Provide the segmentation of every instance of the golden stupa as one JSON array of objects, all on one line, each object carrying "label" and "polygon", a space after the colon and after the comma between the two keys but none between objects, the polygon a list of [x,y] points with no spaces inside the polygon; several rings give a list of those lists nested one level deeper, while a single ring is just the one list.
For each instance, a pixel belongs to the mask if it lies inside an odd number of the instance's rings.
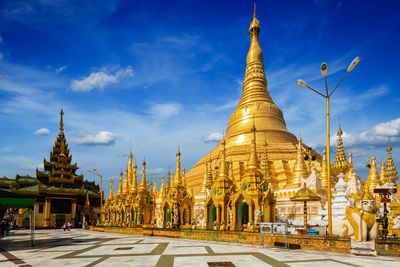
[{"label": "golden stupa", "polygon": [[[267,89],[267,82],[264,70],[263,55],[259,42],[260,26],[254,8],[254,15],[250,27],[249,32],[251,39],[250,47],[247,56],[247,63],[243,85],[243,91],[239,102],[236,108],[230,117],[226,131],[225,142],[227,160],[233,163],[233,174],[235,182],[239,182],[242,177],[241,166],[247,162],[250,151],[252,136],[251,130],[254,125],[257,130],[256,137],[257,152],[261,155],[267,150],[269,172],[271,179],[271,183],[275,190],[290,188],[301,187],[301,182],[299,178],[292,182],[291,178],[295,171],[293,167],[297,158],[298,152],[297,146],[298,142],[297,137],[288,131],[282,111],[279,108],[273,101]],[[190,188],[193,188],[196,195],[201,189],[204,175],[204,171],[210,161],[215,162],[220,156],[222,149],[222,140],[210,153],[198,161],[195,165],[187,174],[187,182]],[[314,159],[313,163],[320,170],[321,156],[303,144],[301,144],[304,156],[308,154]],[[309,171],[312,166],[308,166]],[[267,148],[264,146],[267,142]]]}]

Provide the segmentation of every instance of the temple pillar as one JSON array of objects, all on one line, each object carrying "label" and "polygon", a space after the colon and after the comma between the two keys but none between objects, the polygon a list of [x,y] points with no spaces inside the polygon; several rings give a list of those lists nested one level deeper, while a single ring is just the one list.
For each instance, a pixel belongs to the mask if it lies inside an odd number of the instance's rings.
[{"label": "temple pillar", "polygon": [[249,221],[253,223],[254,225],[254,211],[253,204],[250,204],[249,207]]},{"label": "temple pillar", "polygon": [[74,199],[72,200],[71,209],[71,221],[72,225],[75,225],[76,215],[76,201],[78,200]]},{"label": "temple pillar", "polygon": [[265,210],[265,218],[266,222],[272,222],[271,215],[271,204],[272,203],[268,202]]},{"label": "temple pillar", "polygon": [[227,222],[227,220],[225,210],[225,205],[222,205],[221,210],[222,208],[221,212],[222,220],[223,221],[225,226],[226,226]]},{"label": "temple pillar", "polygon": [[231,224],[232,223],[231,231],[232,230],[238,230],[236,229],[237,213],[236,205],[237,204],[233,203],[232,208],[233,214],[232,214],[233,216]]},{"label": "temple pillar", "polygon": [[203,217],[206,227],[205,225],[205,229],[207,229],[207,225],[209,224],[208,212],[209,206],[207,205],[205,205],[204,213],[204,217]]},{"label": "temple pillar", "polygon": [[220,205],[217,205],[216,210],[216,217],[217,227],[220,223],[220,214],[221,216],[220,211]]},{"label": "temple pillar", "polygon": [[50,227],[50,211],[51,199],[46,198],[45,200],[44,215],[44,227]]},{"label": "temple pillar", "polygon": [[304,201],[304,229],[307,230],[307,203],[308,202]]}]

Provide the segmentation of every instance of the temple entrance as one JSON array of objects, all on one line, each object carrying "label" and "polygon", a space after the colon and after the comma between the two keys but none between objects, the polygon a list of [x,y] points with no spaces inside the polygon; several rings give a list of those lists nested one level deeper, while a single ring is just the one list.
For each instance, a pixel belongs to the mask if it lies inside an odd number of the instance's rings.
[{"label": "temple entrance", "polygon": [[190,217],[190,215],[188,209],[184,209],[183,214],[183,225],[189,225]]},{"label": "temple entrance", "polygon": [[213,229],[214,223],[216,219],[216,208],[214,204],[213,204],[211,205],[210,205],[208,213],[208,229]]},{"label": "temple entrance", "polygon": [[63,214],[57,214],[56,217],[56,221],[57,227],[61,227],[65,222],[66,224],[65,220],[65,217],[67,217]]},{"label": "temple entrance", "polygon": [[168,226],[168,224],[171,220],[171,210],[169,208],[167,204],[164,208],[164,221],[163,226],[166,227]]},{"label": "temple entrance", "polygon": [[246,202],[243,202],[238,205],[237,220],[238,230],[242,231],[243,229],[243,225],[248,223],[249,219],[249,208]]}]

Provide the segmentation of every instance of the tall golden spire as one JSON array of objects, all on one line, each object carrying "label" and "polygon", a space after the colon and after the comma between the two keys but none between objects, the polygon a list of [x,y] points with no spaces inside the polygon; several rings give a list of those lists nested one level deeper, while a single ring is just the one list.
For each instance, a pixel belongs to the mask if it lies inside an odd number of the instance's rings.
[{"label": "tall golden spire", "polygon": [[353,174],[357,177],[357,176],[354,169],[352,158],[352,152],[349,152],[347,166],[347,171],[344,179],[347,184],[350,181]]},{"label": "tall golden spire", "polygon": [[335,162],[333,166],[332,167],[332,171],[333,175],[336,175],[342,172],[343,173],[345,174],[347,170],[347,161],[344,149],[343,142],[342,138],[343,132],[340,126],[340,122],[339,124],[339,129],[337,133],[338,139],[338,144],[335,158],[334,162]]},{"label": "tall golden spire", "polygon": [[140,183],[140,189],[143,190],[148,190],[149,185],[148,184],[146,176],[146,163],[144,159],[143,164],[143,170],[142,179]]},{"label": "tall golden spire", "polygon": [[158,194],[156,179],[154,179],[153,189],[153,193],[156,198]]},{"label": "tall golden spire", "polygon": [[218,173],[218,177],[223,179],[227,177],[228,177],[228,172],[226,158],[226,151],[225,147],[226,143],[224,138],[222,141],[222,159],[220,160],[220,164]]},{"label": "tall golden spire", "polygon": [[378,172],[377,170],[376,159],[376,158],[373,154],[373,156],[370,160],[370,171],[366,182],[365,183],[367,187],[368,185],[369,190],[372,190],[369,192],[374,192],[372,191],[376,188],[380,181],[380,177]]},{"label": "tall golden spire", "polygon": [[159,195],[161,199],[166,195],[164,183],[164,176],[162,176],[161,186],[160,188]]},{"label": "tall golden spire", "polygon": [[388,154],[386,163],[387,173],[386,171],[388,183],[389,182],[391,183],[395,183],[397,181],[398,177],[398,173],[395,166],[391,153],[392,149],[389,143],[387,149]]},{"label": "tall golden spire", "polygon": [[248,169],[257,169],[258,167],[258,157],[256,151],[256,128],[254,124],[254,119],[253,122],[253,126],[251,130],[252,134],[251,146],[250,149],[251,149],[250,154],[248,166]]},{"label": "tall golden spire", "polygon": [[138,182],[137,169],[137,165],[136,160],[133,166],[133,177],[132,190],[133,192],[137,191],[138,187],[139,189]]},{"label": "tall golden spire", "polygon": [[64,113],[62,107],[59,113],[60,115],[60,132],[63,132],[64,128],[63,130],[64,123],[63,125],[63,117]]},{"label": "tall golden spire", "polygon": [[86,207],[90,207],[90,204],[88,190],[86,193],[86,198],[84,206]]},{"label": "tall golden spire", "polygon": [[321,170],[321,185],[323,188],[327,188],[328,186],[328,179],[327,166],[326,151],[324,148],[323,153],[322,163]]},{"label": "tall golden spire", "polygon": [[382,185],[386,183],[387,181],[386,167],[385,164],[384,160],[382,160],[381,165],[380,180],[380,184],[382,184]]},{"label": "tall golden spire", "polygon": [[114,198],[113,187],[113,181],[111,177],[110,184],[110,190],[108,198],[108,200],[112,200]]},{"label": "tall golden spire", "polygon": [[124,181],[124,185],[122,194],[123,193],[124,195],[128,194],[130,187],[129,181],[128,168],[126,168],[126,175]]},{"label": "tall golden spire", "polygon": [[175,175],[173,179],[173,185],[177,186],[182,184],[181,167],[181,161],[180,157],[181,155],[180,150],[178,145],[178,149],[176,155],[176,166]]},{"label": "tall golden spire", "polygon": [[249,133],[252,126],[250,119],[253,117],[257,125],[257,129],[259,133],[264,132],[268,132],[268,138],[274,143],[285,143],[289,142],[296,145],[296,137],[287,131],[286,125],[281,111],[272,100],[267,90],[267,81],[265,76],[263,58],[263,53],[259,44],[260,23],[257,19],[254,6],[254,13],[252,21],[250,25],[249,31],[251,42],[246,61],[247,63],[243,85],[243,90],[241,98],[235,110],[231,115],[226,132],[226,139],[227,147],[234,145],[241,145],[244,143],[250,144],[251,140]]},{"label": "tall golden spire", "polygon": [[307,167],[304,160],[304,157],[302,149],[302,141],[301,136],[298,140],[297,152],[297,156],[296,161],[293,168],[293,176],[290,182],[293,188],[294,187],[300,187],[301,185],[301,178],[302,178],[306,179],[307,178],[309,174],[307,170]]},{"label": "tall golden spire", "polygon": [[123,173],[121,169],[120,176],[119,187],[117,193],[118,197],[119,196],[123,193],[124,188],[123,190]]}]

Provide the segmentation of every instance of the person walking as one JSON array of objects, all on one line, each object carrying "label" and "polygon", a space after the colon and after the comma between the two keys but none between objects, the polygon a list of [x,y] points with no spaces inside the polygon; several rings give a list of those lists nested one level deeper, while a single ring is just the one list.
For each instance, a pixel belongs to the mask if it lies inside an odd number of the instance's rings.
[{"label": "person walking", "polygon": [[72,226],[72,225],[69,221],[67,225],[68,227],[68,231],[70,231],[70,230]]},{"label": "person walking", "polygon": [[66,229],[67,228],[65,222],[62,227],[65,232]]}]

